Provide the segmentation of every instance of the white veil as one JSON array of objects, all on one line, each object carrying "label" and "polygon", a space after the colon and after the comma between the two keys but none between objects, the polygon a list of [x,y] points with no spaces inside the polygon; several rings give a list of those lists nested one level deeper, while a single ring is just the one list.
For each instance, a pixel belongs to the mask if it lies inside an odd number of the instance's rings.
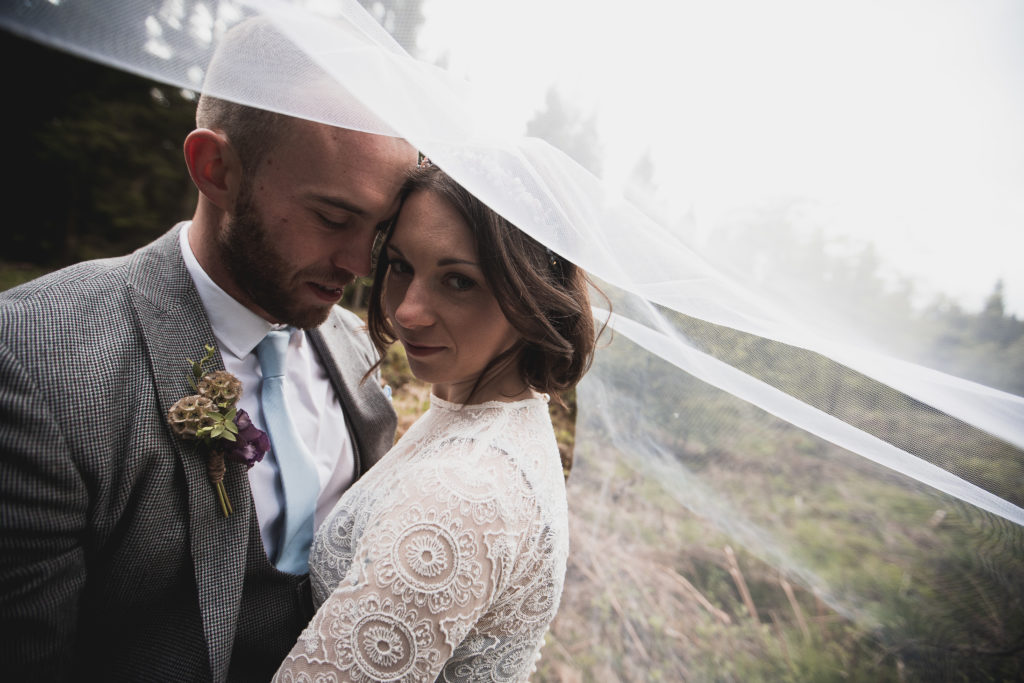
[{"label": "white veil", "polygon": [[[669,217],[626,184],[600,179],[553,145],[500,124],[507,102],[493,98],[496,83],[471,84],[406,53],[403,9],[419,11],[419,3],[371,3],[373,15],[354,1],[186,0],[23,0],[0,8],[0,23],[12,32],[158,81],[338,126],[404,137],[495,210],[593,275],[612,302],[611,336],[579,390],[575,466],[569,484],[574,537],[569,580],[538,677],[551,680],[690,680],[1011,678],[1024,670],[1024,400],[1020,397],[1024,367],[1008,365],[997,346],[988,347],[971,371],[912,339],[930,323],[922,314],[892,304],[892,290],[876,286],[869,253],[850,241],[830,241],[813,229],[831,209],[851,221],[869,216],[882,185],[865,185],[863,215],[787,196],[752,210]],[[661,88],[688,87],[681,60],[698,59],[658,24],[679,18],[651,16],[651,63],[620,60],[638,83],[660,73]],[[662,180],[661,193],[680,204],[714,194],[695,168],[689,186]],[[763,93],[749,112],[721,111],[741,127],[771,115],[779,93]],[[225,48],[221,43],[229,30],[258,14],[263,21]],[[823,144],[858,132],[828,126],[806,132]],[[859,75],[853,67],[830,84],[806,83],[828,96]],[[772,160],[743,155],[733,157],[738,177],[750,166],[770,168]],[[839,300],[836,288],[844,278],[855,285],[855,300]],[[844,159],[819,169],[826,186]],[[810,3],[804,8],[812,25],[824,16]],[[994,260],[1006,246],[997,241],[986,246]],[[215,77],[208,77],[210,59],[220,46]],[[700,28],[679,25],[679,35],[693,37]],[[843,266],[856,253],[863,270]],[[898,162],[879,157],[879,172]],[[752,31],[750,17],[737,28]]]}]

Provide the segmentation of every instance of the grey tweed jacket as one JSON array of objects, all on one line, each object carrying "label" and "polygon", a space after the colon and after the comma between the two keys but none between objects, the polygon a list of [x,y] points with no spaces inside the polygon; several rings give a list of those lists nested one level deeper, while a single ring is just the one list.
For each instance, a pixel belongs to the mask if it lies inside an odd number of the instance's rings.
[{"label": "grey tweed jacket", "polygon": [[[189,393],[187,358],[197,359],[215,339],[178,247],[179,225],[155,242],[128,256],[78,264],[0,294],[0,680],[268,681],[312,614],[307,578],[277,572],[264,552],[244,465],[229,464],[225,482],[235,513],[224,519],[205,470],[205,459],[195,443],[173,438],[164,418],[172,404]],[[392,445],[396,414],[375,381],[359,382],[376,356],[355,315],[337,308],[326,323],[310,336],[341,398],[361,471],[375,463]]]}]

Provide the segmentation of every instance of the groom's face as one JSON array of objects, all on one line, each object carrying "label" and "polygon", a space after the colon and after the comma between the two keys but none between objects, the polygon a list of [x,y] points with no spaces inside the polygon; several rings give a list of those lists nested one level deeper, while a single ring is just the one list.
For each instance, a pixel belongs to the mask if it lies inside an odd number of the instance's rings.
[{"label": "groom's face", "polygon": [[396,198],[407,171],[416,164],[416,151],[404,141],[293,120],[254,170],[243,178],[233,213],[219,240],[219,255],[244,297],[243,303],[269,321],[310,328],[320,325],[341,297],[343,288],[359,276],[369,275],[370,252],[377,225],[391,217],[397,206]]}]

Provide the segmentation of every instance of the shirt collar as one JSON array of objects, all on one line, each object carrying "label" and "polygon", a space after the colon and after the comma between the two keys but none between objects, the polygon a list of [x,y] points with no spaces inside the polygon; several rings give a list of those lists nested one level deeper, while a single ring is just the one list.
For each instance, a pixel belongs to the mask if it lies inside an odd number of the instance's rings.
[{"label": "shirt collar", "polygon": [[226,350],[240,360],[248,355],[270,330],[287,327],[270,323],[235,299],[218,286],[202,268],[191,249],[188,239],[188,232],[191,222],[187,222],[181,231],[179,237],[180,246],[186,268],[194,282],[217,342],[222,351]]}]

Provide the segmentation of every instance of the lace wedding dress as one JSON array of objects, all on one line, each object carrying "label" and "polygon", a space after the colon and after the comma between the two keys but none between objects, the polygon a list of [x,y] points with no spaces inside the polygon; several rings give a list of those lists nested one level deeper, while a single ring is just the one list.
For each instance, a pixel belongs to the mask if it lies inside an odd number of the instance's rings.
[{"label": "lace wedding dress", "polygon": [[568,547],[567,507],[563,474],[545,397],[462,406],[432,396],[430,408],[409,430],[392,450],[348,491],[318,531],[311,550],[310,569],[314,600],[320,608],[275,677],[276,681],[482,681],[521,681],[529,677],[562,593]]}]

